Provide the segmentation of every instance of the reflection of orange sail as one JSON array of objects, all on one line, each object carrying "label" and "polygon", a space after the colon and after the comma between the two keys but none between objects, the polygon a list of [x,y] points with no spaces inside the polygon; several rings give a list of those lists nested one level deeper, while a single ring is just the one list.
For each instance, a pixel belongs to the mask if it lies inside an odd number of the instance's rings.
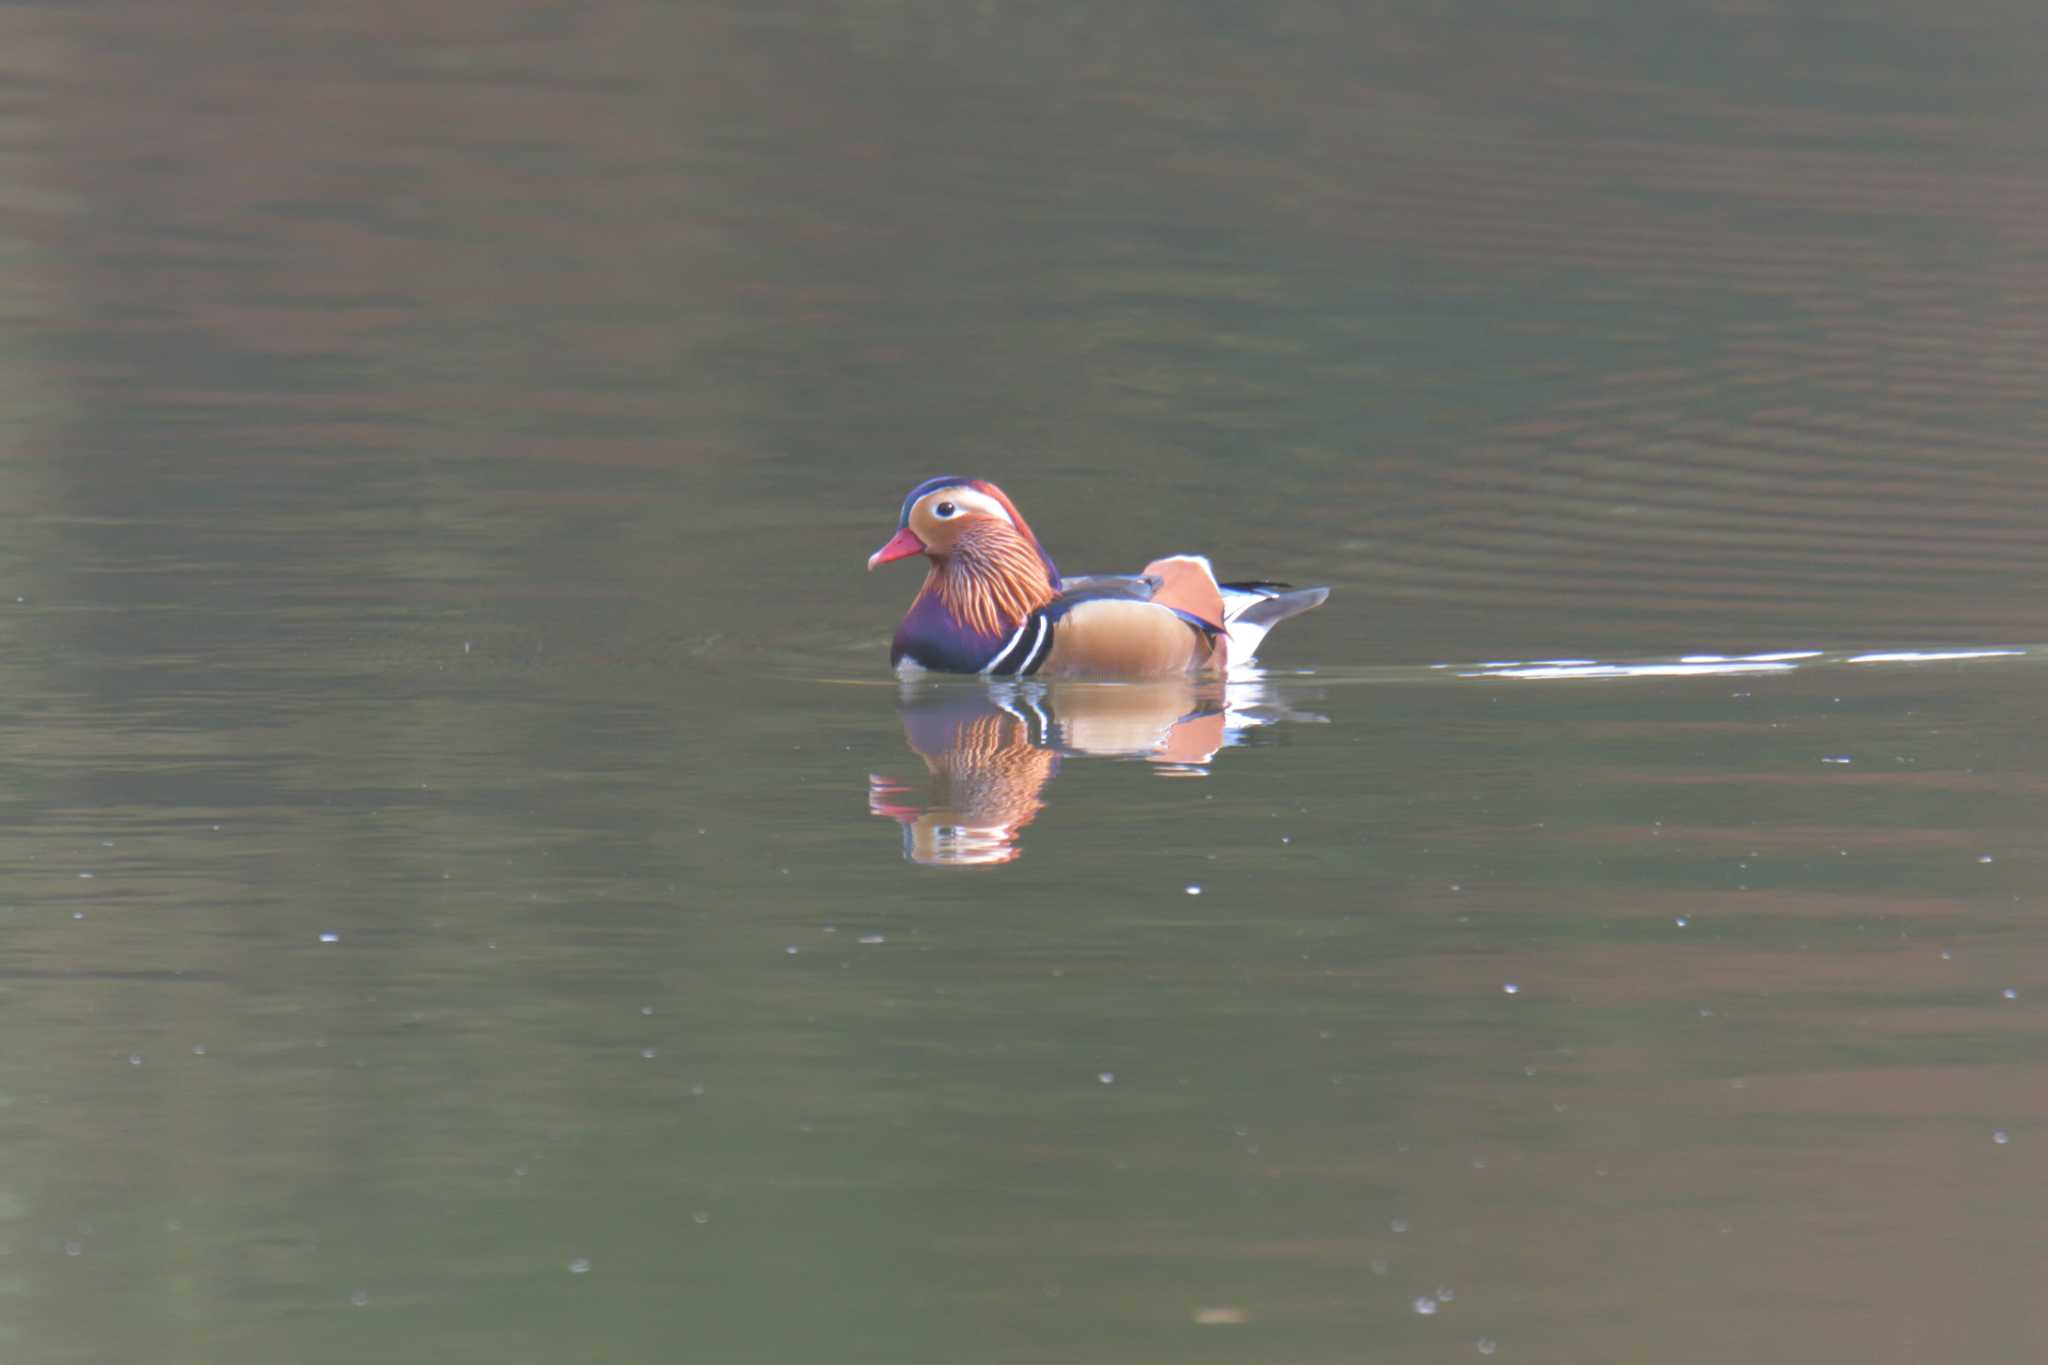
[{"label": "reflection of orange sail", "polygon": [[903,824],[906,858],[925,865],[990,865],[1015,859],[1017,833],[1037,815],[1062,755],[1141,758],[1157,764],[1162,775],[1202,776],[1215,754],[1233,740],[1233,730],[1286,715],[1264,706],[1259,688],[1174,679],[1144,684],[1055,683],[1001,684],[940,683],[906,690],[901,705],[907,744],[925,761],[930,787],[924,802],[906,802],[909,785],[878,776],[870,777],[869,810]]},{"label": "reflection of orange sail", "polygon": [[1188,679],[1140,684],[1067,684],[1057,692],[1054,729],[1063,750],[1088,755],[1140,757],[1195,775],[1225,743],[1225,709],[1220,689],[1208,687],[1206,696]]}]

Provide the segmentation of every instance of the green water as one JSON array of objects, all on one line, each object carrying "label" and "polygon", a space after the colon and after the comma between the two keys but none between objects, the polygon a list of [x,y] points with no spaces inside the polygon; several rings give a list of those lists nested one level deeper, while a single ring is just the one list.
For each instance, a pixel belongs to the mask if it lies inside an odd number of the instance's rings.
[{"label": "green water", "polygon": [[[2047,1329],[2036,1285],[2048,1214],[2044,468],[2041,33],[1999,7],[1578,7],[1546,17],[1476,5],[1206,9],[606,4],[574,10],[258,11],[222,4],[22,9],[1,20],[0,623],[0,1358],[29,1362],[1052,1361],[2027,1362]],[[861,571],[913,482],[949,470],[999,479],[1070,572],[1205,550],[1224,574],[1330,584],[1330,603],[1273,634],[1262,681],[1222,689],[900,687],[885,652],[917,574]]]}]

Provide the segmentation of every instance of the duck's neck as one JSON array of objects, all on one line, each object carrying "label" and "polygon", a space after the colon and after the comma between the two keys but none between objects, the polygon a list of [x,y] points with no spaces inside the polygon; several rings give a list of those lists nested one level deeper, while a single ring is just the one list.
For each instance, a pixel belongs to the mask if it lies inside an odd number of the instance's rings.
[{"label": "duck's neck", "polygon": [[954,621],[980,635],[1005,637],[1016,630],[1032,612],[1052,601],[1058,592],[1051,564],[1035,545],[1005,526],[992,525],[961,537],[946,557],[934,559],[919,597],[936,596]]}]

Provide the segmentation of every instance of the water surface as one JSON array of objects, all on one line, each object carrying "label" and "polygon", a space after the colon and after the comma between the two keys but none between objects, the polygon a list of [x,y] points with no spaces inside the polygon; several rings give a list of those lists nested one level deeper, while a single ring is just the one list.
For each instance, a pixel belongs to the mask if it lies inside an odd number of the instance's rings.
[{"label": "water surface", "polygon": [[[2035,1355],[2044,1201],[2044,538],[2042,32],[2002,6],[1583,6],[1549,17],[1468,5],[976,9],[882,4],[262,9],[202,3],[17,9],[0,20],[0,417],[0,690],[9,779],[0,789],[0,1345],[34,1362],[1383,1360],[2026,1361]],[[1227,574],[1330,584],[1331,602],[1274,633],[1256,695],[1203,687],[992,694],[969,681],[902,690],[884,654],[917,575],[861,572],[906,487],[945,469],[997,478],[1076,572],[1201,549]]]}]

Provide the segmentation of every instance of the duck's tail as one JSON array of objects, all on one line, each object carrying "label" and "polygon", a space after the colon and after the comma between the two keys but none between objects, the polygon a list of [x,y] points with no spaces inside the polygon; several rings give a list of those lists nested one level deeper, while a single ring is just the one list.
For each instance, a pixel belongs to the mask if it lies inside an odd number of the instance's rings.
[{"label": "duck's tail", "polygon": [[1223,599],[1231,667],[1248,666],[1267,633],[1278,623],[1322,604],[1330,594],[1327,586],[1296,589],[1284,583],[1258,581],[1219,584]]}]

